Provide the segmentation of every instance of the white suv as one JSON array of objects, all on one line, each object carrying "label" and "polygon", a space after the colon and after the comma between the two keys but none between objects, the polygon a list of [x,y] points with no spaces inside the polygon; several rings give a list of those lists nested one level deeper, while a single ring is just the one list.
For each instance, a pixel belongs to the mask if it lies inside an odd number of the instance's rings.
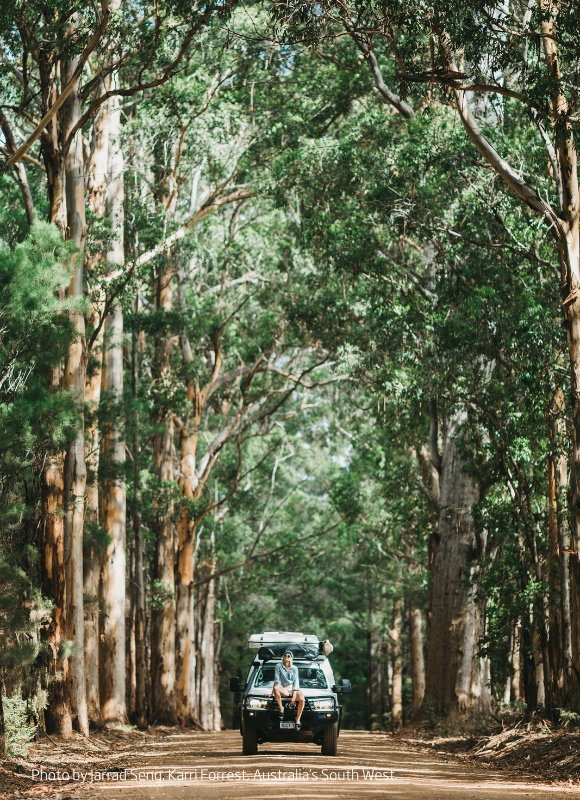
[{"label": "white suv", "polygon": [[[351,692],[350,681],[344,679],[337,685],[325,650],[329,650],[327,643],[320,642],[316,636],[294,632],[267,632],[250,636],[249,646],[258,650],[247,676],[246,683],[242,684],[239,677],[231,677],[230,682],[230,691],[243,693],[239,707],[240,730],[243,740],[243,755],[255,755],[258,750],[258,744],[269,741],[312,742],[321,746],[322,755],[333,756],[337,754],[337,741],[340,730],[342,707],[338,701],[338,693],[346,694]],[[290,698],[283,698],[284,718],[280,721],[276,702],[271,696],[276,665],[286,651],[293,652],[293,664],[298,668],[300,688],[305,697],[305,705],[301,720],[302,726],[301,731],[296,730],[296,709],[290,707]]]}]

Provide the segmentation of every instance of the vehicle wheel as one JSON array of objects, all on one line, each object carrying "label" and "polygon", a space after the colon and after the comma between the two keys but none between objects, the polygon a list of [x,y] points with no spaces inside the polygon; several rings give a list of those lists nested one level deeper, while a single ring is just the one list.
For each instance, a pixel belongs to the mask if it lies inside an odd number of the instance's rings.
[{"label": "vehicle wheel", "polygon": [[338,725],[336,722],[322,731],[322,741],[321,754],[327,756],[337,756]]},{"label": "vehicle wheel", "polygon": [[243,755],[256,755],[258,751],[258,741],[257,730],[251,726],[244,725],[243,732]]}]

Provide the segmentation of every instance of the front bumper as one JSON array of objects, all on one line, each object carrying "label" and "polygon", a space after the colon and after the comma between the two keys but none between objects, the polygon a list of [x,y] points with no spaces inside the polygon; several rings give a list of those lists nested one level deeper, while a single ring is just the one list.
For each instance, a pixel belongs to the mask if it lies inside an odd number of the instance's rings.
[{"label": "front bumper", "polygon": [[275,705],[266,709],[250,709],[243,706],[241,710],[242,725],[257,728],[258,738],[263,741],[305,739],[316,739],[322,732],[326,728],[339,720],[339,709],[317,711],[306,706],[301,718],[302,730],[280,728],[280,722],[295,722],[297,710],[284,706],[284,719],[280,720],[278,714],[278,707]]}]

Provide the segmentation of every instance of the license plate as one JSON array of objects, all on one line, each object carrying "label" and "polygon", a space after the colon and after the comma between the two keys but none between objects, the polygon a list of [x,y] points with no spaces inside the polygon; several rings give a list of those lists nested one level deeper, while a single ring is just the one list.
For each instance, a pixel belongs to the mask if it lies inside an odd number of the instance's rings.
[{"label": "license plate", "polygon": [[294,722],[280,722],[280,728],[283,729],[295,729],[296,726]]}]

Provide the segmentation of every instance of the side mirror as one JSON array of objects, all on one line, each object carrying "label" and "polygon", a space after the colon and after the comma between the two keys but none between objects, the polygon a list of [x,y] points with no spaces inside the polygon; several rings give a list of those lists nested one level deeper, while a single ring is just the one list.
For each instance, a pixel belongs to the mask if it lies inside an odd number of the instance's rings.
[{"label": "side mirror", "polygon": [[240,692],[242,689],[240,678],[237,676],[231,676],[229,686],[231,692]]},{"label": "side mirror", "polygon": [[339,685],[334,685],[331,690],[336,693],[349,694],[351,693],[351,684],[350,680],[342,678]]}]

